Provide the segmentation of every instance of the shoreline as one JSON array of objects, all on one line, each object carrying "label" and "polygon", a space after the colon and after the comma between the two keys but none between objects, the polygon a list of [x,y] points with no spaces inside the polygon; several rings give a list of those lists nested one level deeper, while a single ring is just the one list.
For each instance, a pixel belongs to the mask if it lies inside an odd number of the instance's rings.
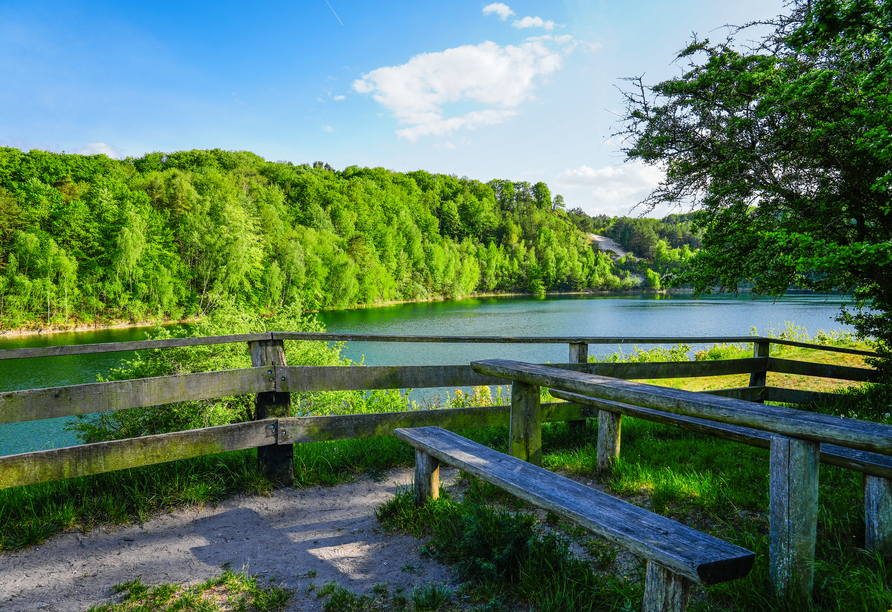
[{"label": "shoreline", "polygon": [[[186,318],[178,320],[154,319],[127,322],[122,320],[113,320],[88,324],[82,323],[64,327],[41,327],[31,328],[25,327],[7,330],[0,330],[0,340],[4,339],[65,333],[74,333],[104,330],[162,326],[195,323],[199,318]],[[666,289],[658,291],[577,291],[547,292],[543,294],[537,294],[521,292],[497,292],[477,293],[456,298],[445,296],[421,300],[404,300],[381,302],[370,304],[355,304],[344,308],[313,310],[303,311],[312,314],[337,310],[354,310],[420,303],[428,303],[492,297],[539,297],[578,295],[615,295],[632,294],[636,295],[647,294],[667,293]]]}]

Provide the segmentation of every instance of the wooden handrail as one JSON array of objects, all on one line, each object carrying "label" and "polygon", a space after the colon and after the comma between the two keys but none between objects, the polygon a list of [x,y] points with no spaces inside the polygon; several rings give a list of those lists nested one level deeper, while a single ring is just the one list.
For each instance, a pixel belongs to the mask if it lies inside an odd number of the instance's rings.
[{"label": "wooden handrail", "polygon": [[870,351],[798,342],[758,336],[672,337],[592,337],[458,336],[435,336],[290,332],[273,332],[249,334],[205,337],[173,338],[167,339],[12,349],[0,349],[0,360],[104,353],[259,341],[264,340],[289,340],[338,342],[349,341],[376,342],[437,343],[530,344],[606,344],[629,345],[675,344],[745,343],[766,342],[833,352],[870,356],[876,354]]}]

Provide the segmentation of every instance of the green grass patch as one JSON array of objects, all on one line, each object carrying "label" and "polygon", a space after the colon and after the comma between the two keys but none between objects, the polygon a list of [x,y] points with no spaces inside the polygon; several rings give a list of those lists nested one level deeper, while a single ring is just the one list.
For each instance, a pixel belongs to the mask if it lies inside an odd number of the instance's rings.
[{"label": "green grass patch", "polygon": [[173,584],[165,584],[149,587],[138,578],[112,587],[118,601],[91,607],[85,612],[176,612],[183,611],[206,612],[238,612],[283,610],[292,597],[293,591],[285,586],[262,586],[255,576],[233,572],[227,569],[220,576],[191,587]]}]

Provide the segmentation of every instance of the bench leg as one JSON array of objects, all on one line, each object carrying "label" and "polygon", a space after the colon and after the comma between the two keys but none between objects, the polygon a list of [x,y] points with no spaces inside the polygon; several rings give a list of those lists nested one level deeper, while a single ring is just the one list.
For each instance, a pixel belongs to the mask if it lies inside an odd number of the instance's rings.
[{"label": "bench leg", "polygon": [[439,460],[432,456],[417,449],[415,451],[415,482],[414,486],[415,498],[415,505],[420,507],[427,503],[428,499],[437,499],[439,496]]},{"label": "bench leg", "polygon": [[794,600],[804,607],[812,591],[814,572],[814,555],[817,531],[818,503],[819,443],[772,435],[770,457],[770,579],[779,598]]},{"label": "bench leg", "polygon": [[542,466],[541,417],[540,390],[539,386],[513,381],[512,386],[512,398],[509,433],[509,454],[537,466]]},{"label": "bench leg", "polygon": [[618,459],[620,452],[622,415],[604,410],[598,410],[597,470],[601,472],[610,470]]},{"label": "bench leg", "polygon": [[674,573],[662,566],[652,561],[647,561],[646,569],[645,587],[642,612],[683,612],[687,609],[690,598],[691,582],[688,578]]},{"label": "bench leg", "polygon": [[889,479],[865,475],[865,521],[866,525],[865,542],[865,548],[869,550],[879,550],[888,555],[892,550],[892,483]]}]

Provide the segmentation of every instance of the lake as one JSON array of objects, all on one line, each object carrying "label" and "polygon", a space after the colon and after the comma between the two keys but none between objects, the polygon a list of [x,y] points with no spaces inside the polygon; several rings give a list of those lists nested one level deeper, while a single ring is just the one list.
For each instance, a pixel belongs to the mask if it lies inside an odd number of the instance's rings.
[{"label": "lake", "polygon": [[[430,335],[664,337],[668,336],[691,337],[749,335],[752,327],[765,336],[772,327],[778,333],[788,321],[804,328],[812,336],[821,330],[851,329],[833,321],[846,297],[793,294],[777,300],[724,296],[714,296],[693,300],[689,294],[665,295],[637,295],[484,298],[396,305],[387,307],[322,312],[318,316],[330,332]],[[568,358],[568,345],[509,345],[352,342],[342,351],[346,357],[370,365],[439,365],[468,363],[474,360],[499,357],[534,362],[565,362]],[[134,353],[103,354],[0,361],[0,391],[94,382]],[[67,446],[78,442],[63,426],[71,419],[65,418],[0,425],[0,455]],[[0,349],[143,340],[151,328],[131,328],[28,336],[0,340]],[[621,350],[617,345],[591,345],[590,354],[601,355]],[[631,352],[632,345],[621,348]]]}]

